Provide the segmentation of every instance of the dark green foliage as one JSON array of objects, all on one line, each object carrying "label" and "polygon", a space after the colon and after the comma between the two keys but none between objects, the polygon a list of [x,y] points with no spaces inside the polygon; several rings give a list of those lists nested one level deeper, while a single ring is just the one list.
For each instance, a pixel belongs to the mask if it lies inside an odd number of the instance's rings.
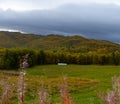
[{"label": "dark green foliage", "polygon": [[0,54],[0,62],[1,60],[0,67],[2,69],[18,69],[20,66],[21,60],[23,55],[27,54],[28,53],[30,57],[29,58],[28,60],[29,64],[30,67],[36,65],[36,55],[35,51],[26,49],[0,49],[1,53]]},{"label": "dark green foliage", "polygon": [[110,52],[105,54],[106,53],[103,53],[91,51],[87,53],[76,53],[64,52],[60,52],[46,51],[40,50],[24,49],[17,48],[9,49],[2,49],[1,47],[0,52],[0,68],[3,69],[18,69],[21,62],[22,56],[26,55],[24,54],[29,54],[28,62],[30,67],[37,65],[52,64],[62,63],[73,64],[86,65],[90,65],[94,64],[99,65],[120,65],[120,52],[116,51],[111,53]]},{"label": "dark green foliage", "polygon": [[45,64],[45,63],[46,59],[45,61],[46,57],[45,59],[46,56],[44,52],[45,51],[39,51],[38,56],[38,61],[37,59],[38,64]]}]

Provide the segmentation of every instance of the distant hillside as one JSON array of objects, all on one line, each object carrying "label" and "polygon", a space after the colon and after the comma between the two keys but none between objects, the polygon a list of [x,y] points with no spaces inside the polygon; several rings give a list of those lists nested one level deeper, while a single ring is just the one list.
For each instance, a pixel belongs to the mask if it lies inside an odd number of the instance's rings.
[{"label": "distant hillside", "polygon": [[83,52],[103,50],[111,51],[118,50],[120,49],[120,45],[118,44],[103,40],[88,39],[80,36],[71,36],[55,35],[53,34],[45,36],[40,35],[28,34],[22,34],[18,32],[0,32],[0,47],[12,48],[19,47],[25,48],[40,49],[45,50],[62,51],[79,52]]}]

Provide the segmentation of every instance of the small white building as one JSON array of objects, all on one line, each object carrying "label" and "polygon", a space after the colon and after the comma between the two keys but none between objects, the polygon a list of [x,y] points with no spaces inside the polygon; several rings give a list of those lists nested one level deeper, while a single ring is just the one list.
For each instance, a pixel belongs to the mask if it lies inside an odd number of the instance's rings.
[{"label": "small white building", "polygon": [[67,63],[58,63],[58,65],[65,66],[63,65],[67,65]]}]

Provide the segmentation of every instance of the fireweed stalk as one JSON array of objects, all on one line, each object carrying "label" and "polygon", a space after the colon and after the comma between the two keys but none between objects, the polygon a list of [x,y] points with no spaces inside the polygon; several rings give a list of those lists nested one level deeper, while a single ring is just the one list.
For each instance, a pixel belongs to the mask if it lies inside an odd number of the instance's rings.
[{"label": "fireweed stalk", "polygon": [[4,92],[3,92],[1,100],[1,104],[8,104],[9,100],[9,99],[11,96],[11,89],[8,83],[6,83],[4,88]]},{"label": "fireweed stalk", "polygon": [[99,96],[104,103],[105,104],[120,104],[120,77],[116,77],[118,78],[114,77],[112,81],[113,90],[109,90],[107,93],[107,95],[106,95],[103,93],[99,93]]},{"label": "fireweed stalk", "polygon": [[24,100],[25,88],[26,87],[25,82],[25,74],[26,74],[25,70],[28,66],[28,56],[30,55],[26,54],[27,55],[23,56],[23,59],[21,64],[20,65],[20,71],[18,83],[18,104],[24,104]]},{"label": "fireweed stalk", "polygon": [[67,82],[65,77],[64,77],[62,86],[60,90],[60,92],[61,98],[63,103],[60,104],[74,104],[69,94]]},{"label": "fireweed stalk", "polygon": [[40,99],[40,104],[47,104],[47,100],[48,94],[43,88],[39,93]]}]

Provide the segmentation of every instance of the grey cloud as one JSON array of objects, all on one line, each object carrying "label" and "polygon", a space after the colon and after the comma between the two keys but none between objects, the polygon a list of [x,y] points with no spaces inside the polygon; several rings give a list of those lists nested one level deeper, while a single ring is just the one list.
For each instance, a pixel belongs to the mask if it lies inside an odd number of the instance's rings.
[{"label": "grey cloud", "polygon": [[15,29],[20,29],[23,31],[34,33],[43,34],[55,33],[69,35],[74,35],[78,34],[79,35],[81,34],[87,37],[92,38],[111,40],[112,41],[119,42],[120,36],[120,17],[119,10],[120,12],[120,7],[115,5],[109,4],[110,5],[103,4],[99,4],[83,5],[79,5],[67,4],[69,5],[64,5],[52,10],[37,10],[25,12],[15,12],[10,10],[5,12],[4,11],[0,11],[0,20],[1,26],[6,27],[11,27]]},{"label": "grey cloud", "polygon": [[65,5],[70,3],[73,4],[90,4],[94,3],[99,4],[112,4],[119,5],[120,7],[120,0],[0,0],[0,8],[3,8],[5,10],[10,9],[8,8],[18,11],[30,10],[37,9],[52,9],[57,7],[61,5]]}]

